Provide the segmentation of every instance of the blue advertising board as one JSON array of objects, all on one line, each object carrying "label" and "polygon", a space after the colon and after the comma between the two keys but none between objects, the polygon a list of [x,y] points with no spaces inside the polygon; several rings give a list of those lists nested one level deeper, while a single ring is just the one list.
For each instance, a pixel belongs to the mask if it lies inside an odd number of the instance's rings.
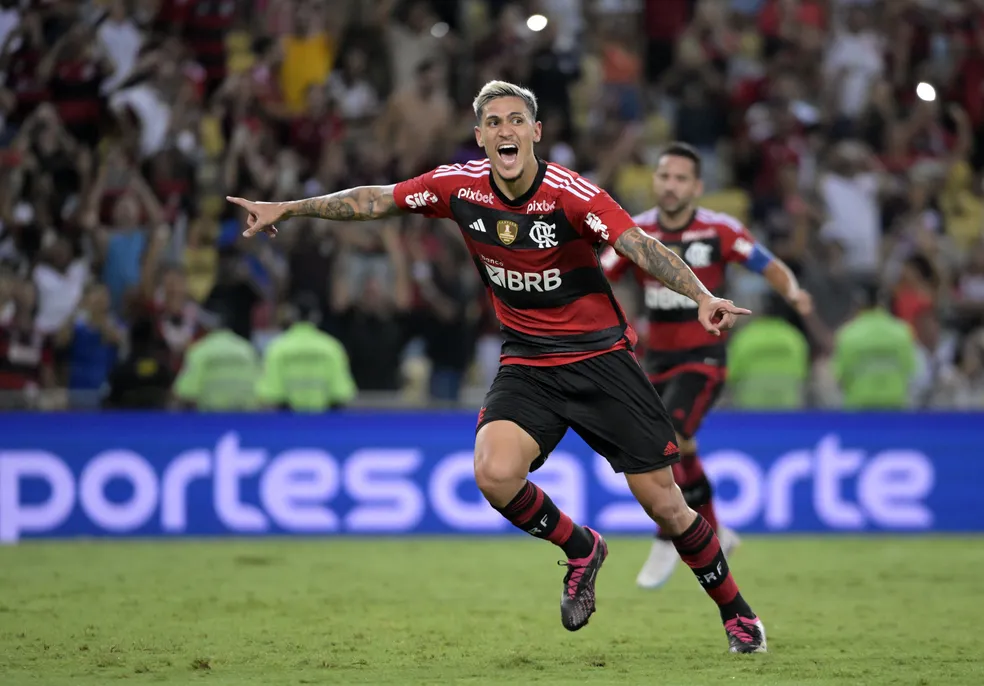
[{"label": "blue advertising board", "polygon": [[[501,534],[513,529],[484,502],[472,478],[473,413],[349,413],[324,416],[155,414],[0,414],[0,543],[32,537],[323,534]],[[719,518],[743,532],[984,532],[984,471],[980,449],[984,435],[984,414],[743,414],[715,413],[706,423],[699,437],[706,470],[715,486]],[[533,477],[572,518],[607,533],[651,532],[652,524],[631,497],[623,479],[571,431],[546,463]]]}]

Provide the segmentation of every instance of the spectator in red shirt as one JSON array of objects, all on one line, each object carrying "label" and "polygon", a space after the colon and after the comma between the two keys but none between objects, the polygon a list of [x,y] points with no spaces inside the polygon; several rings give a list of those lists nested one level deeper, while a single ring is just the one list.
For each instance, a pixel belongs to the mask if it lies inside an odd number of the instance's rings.
[{"label": "spectator in red shirt", "polygon": [[113,72],[115,68],[105,55],[98,53],[94,31],[87,24],[78,24],[61,37],[39,65],[39,77],[47,83],[60,118],[71,135],[89,147],[95,147],[100,140],[105,102],[101,92],[103,83]]}]

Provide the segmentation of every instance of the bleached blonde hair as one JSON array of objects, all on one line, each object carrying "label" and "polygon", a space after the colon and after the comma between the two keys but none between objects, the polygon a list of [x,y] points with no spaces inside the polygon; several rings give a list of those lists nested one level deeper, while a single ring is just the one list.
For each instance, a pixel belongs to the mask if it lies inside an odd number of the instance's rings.
[{"label": "bleached blonde hair", "polygon": [[516,97],[523,100],[534,121],[536,121],[538,108],[537,100],[532,91],[512,83],[497,80],[493,80],[485,84],[480,90],[473,102],[473,108],[476,118],[481,119],[485,106],[494,99],[505,97]]}]

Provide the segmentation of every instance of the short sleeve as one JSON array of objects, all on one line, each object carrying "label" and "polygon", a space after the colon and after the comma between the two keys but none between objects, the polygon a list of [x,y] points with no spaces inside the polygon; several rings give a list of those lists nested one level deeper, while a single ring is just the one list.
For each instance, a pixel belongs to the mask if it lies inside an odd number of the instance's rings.
[{"label": "short sleeve", "polygon": [[729,218],[720,229],[722,259],[727,262],[738,263],[753,271],[761,273],[775,257],[737,220]]},{"label": "short sleeve", "polygon": [[440,167],[429,172],[396,184],[393,191],[395,203],[402,210],[433,218],[452,218],[449,201],[449,182],[444,180],[442,173],[446,173],[446,168]]},{"label": "short sleeve", "polygon": [[603,241],[613,246],[621,235],[638,225],[631,216],[605,191],[594,186],[579,178],[581,186],[576,188],[577,193],[571,192],[565,198],[568,208],[568,217],[585,238],[593,242]]}]

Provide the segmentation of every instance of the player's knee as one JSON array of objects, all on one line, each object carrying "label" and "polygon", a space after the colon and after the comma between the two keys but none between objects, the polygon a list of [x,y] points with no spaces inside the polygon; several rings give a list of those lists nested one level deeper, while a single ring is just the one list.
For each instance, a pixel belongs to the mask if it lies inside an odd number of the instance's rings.
[{"label": "player's knee", "polygon": [[476,482],[481,492],[493,506],[504,507],[520,488],[528,473],[529,464],[535,456],[529,457],[530,447],[507,426],[492,426],[503,422],[495,422],[486,425],[480,431],[476,439],[474,469]]},{"label": "player's knee", "polygon": [[481,491],[494,505],[498,505],[497,500],[501,499],[503,493],[510,490],[512,485],[520,483],[525,479],[525,472],[517,468],[507,456],[490,452],[476,453],[475,464],[475,476],[477,485]]}]

